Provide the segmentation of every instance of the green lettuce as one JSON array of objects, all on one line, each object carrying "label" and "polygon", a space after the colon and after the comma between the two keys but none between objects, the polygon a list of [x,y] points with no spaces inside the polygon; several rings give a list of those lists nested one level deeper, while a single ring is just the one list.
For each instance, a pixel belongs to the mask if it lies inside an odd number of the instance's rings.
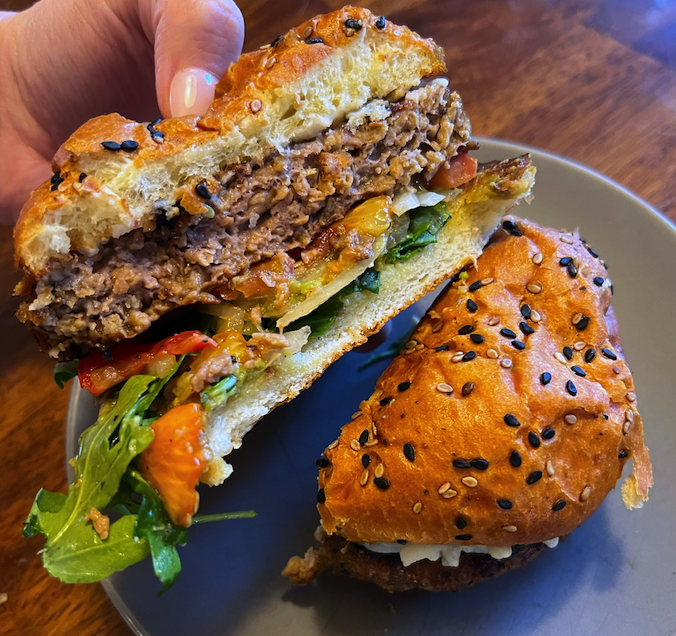
[{"label": "green lettuce", "polygon": [[391,263],[400,260],[406,260],[422,250],[425,246],[436,242],[438,233],[451,217],[447,210],[446,204],[442,201],[434,206],[417,208],[409,212],[410,223],[407,235],[403,240],[386,253],[386,257]]}]

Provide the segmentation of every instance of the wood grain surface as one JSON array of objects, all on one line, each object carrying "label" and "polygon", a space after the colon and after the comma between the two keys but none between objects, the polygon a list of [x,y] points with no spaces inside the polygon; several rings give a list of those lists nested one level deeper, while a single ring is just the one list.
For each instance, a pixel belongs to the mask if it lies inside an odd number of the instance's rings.
[{"label": "wood grain surface", "polygon": [[[618,181],[676,222],[676,3],[652,1],[496,0],[388,0],[362,4],[435,40],[446,48],[451,86],[461,92],[477,135],[509,139],[570,157]],[[0,348],[0,558],[0,593],[7,593],[7,601],[0,605],[0,635],[127,635],[131,633],[98,585],[65,586],[48,576],[39,563],[40,539],[21,539],[21,527],[38,488],[65,490],[64,422],[68,396],[51,381],[52,364],[13,316],[18,303],[11,292],[19,277],[13,270],[11,228],[0,228],[0,319],[2,338]],[[241,5],[247,24],[246,50],[259,46],[303,20],[341,6],[340,1],[251,0]],[[30,3],[13,0],[0,1],[0,9],[20,9]]]}]

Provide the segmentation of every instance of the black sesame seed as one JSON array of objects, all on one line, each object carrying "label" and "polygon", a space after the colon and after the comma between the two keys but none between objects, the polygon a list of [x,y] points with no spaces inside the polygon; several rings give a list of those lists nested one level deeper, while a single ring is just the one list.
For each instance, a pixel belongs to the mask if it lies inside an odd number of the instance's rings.
[{"label": "black sesame seed", "polygon": [[521,315],[526,319],[530,319],[531,315],[531,309],[529,305],[525,304],[521,306],[520,311]]},{"label": "black sesame seed", "polygon": [[555,430],[551,428],[547,428],[542,431],[541,435],[543,439],[552,439],[555,435]]},{"label": "black sesame seed", "polygon": [[542,471],[538,470],[534,470],[536,471],[531,472],[526,479],[526,483],[529,485],[533,485],[541,479],[543,475]]},{"label": "black sesame seed", "polygon": [[584,370],[580,367],[576,365],[575,365],[571,367],[571,370],[577,375],[581,377],[586,377],[586,374]]},{"label": "black sesame seed", "polygon": [[320,468],[325,468],[329,466],[331,462],[327,458],[322,456],[316,460],[316,466]]},{"label": "black sesame seed", "polygon": [[512,509],[513,505],[511,501],[507,499],[498,499],[497,502],[498,506],[503,509],[508,510]]},{"label": "black sesame seed", "polygon": [[366,428],[365,430],[363,430],[358,439],[360,445],[362,445],[362,446],[368,442],[369,438],[369,432]]},{"label": "black sesame seed", "polygon": [[323,43],[323,39],[316,37],[312,38],[309,38],[305,39],[305,43],[309,45]]},{"label": "black sesame seed", "polygon": [[435,351],[438,352],[448,351],[449,350],[449,346],[447,345],[442,345],[435,348]]},{"label": "black sesame seed", "polygon": [[516,333],[510,329],[506,328],[502,328],[500,331],[500,334],[505,337],[508,338],[512,339],[516,338]]},{"label": "black sesame seed", "polygon": [[361,459],[363,467],[366,468],[370,465],[371,459],[369,455],[368,454],[364,454]]},{"label": "black sesame seed", "polygon": [[479,280],[472,283],[469,287],[469,291],[472,292],[476,291],[482,287],[482,282],[483,281]]},{"label": "black sesame seed", "polygon": [[574,352],[572,347],[566,345],[563,349],[563,354],[567,360],[571,360],[573,356]]},{"label": "black sesame seed", "polygon": [[520,426],[520,422],[518,420],[513,414],[509,413],[504,416],[504,421],[507,425],[512,427],[516,427]]},{"label": "black sesame seed", "polygon": [[380,16],[375,22],[375,25],[378,30],[382,30],[384,29],[386,24],[386,20],[384,16]]},{"label": "black sesame seed", "polygon": [[604,278],[596,276],[593,280],[593,281],[595,285],[600,287],[605,283]]},{"label": "black sesame seed", "polygon": [[479,344],[483,343],[484,339],[484,338],[481,334],[473,333],[471,335],[470,333],[470,338],[475,344]]},{"label": "black sesame seed", "polygon": [[270,46],[273,47],[274,47],[283,40],[284,36],[285,35],[279,35],[271,42]]},{"label": "black sesame seed", "polygon": [[534,333],[534,329],[524,321],[522,321],[518,324],[520,329],[524,335],[529,335]]},{"label": "black sesame seed", "polygon": [[325,503],[326,498],[324,489],[322,488],[318,490],[317,495],[317,503],[321,504]]},{"label": "black sesame seed", "polygon": [[590,363],[595,359],[596,353],[595,349],[591,348],[585,352],[584,356],[585,362]]},{"label": "black sesame seed", "polygon": [[605,420],[608,420],[609,418],[608,414],[604,413],[603,416]]},{"label": "black sesame seed", "polygon": [[524,342],[517,340],[513,340],[511,343],[514,348],[518,350],[524,350],[526,346]]},{"label": "black sesame seed", "polygon": [[540,446],[541,442],[539,435],[533,431],[528,432],[528,438],[529,442],[533,448],[537,448]]},{"label": "black sesame seed", "polygon": [[628,453],[626,450],[622,450],[619,454],[618,456],[620,459],[624,459],[628,457]]},{"label": "black sesame seed", "polygon": [[376,477],[374,480],[374,484],[379,488],[385,490],[389,488],[390,484],[388,480],[386,478],[382,477]]},{"label": "black sesame seed", "polygon": [[117,142],[113,141],[105,141],[100,144],[106,149],[112,151],[119,151],[121,148],[121,144]]},{"label": "black sesame seed", "polygon": [[407,541],[403,539],[397,539],[397,543],[401,545],[406,545],[407,543]]},{"label": "black sesame seed", "polygon": [[559,260],[559,264],[564,267],[568,266],[572,261],[573,260],[572,257],[564,257]]},{"label": "black sesame seed", "polygon": [[566,383],[565,387],[568,393],[572,396],[576,396],[577,394],[577,389],[574,383],[570,380],[569,379]]},{"label": "black sesame seed", "polygon": [[552,377],[550,373],[548,372],[543,372],[540,376],[540,381],[542,385],[546,385],[550,383]]},{"label": "black sesame seed", "polygon": [[195,186],[195,191],[198,196],[206,200],[211,199],[211,194],[205,182],[206,181],[202,181]]},{"label": "black sesame seed", "polygon": [[454,467],[462,469],[467,469],[472,467],[470,463],[467,460],[463,459],[456,459],[452,463]]},{"label": "black sesame seed", "polygon": [[575,325],[575,326],[579,332],[580,331],[585,330],[588,325],[590,320],[589,316],[584,315]]},{"label": "black sesame seed", "polygon": [[403,451],[405,456],[408,460],[412,462],[415,461],[415,452],[414,448],[410,443],[406,443],[405,445],[404,443]]},{"label": "black sesame seed", "polygon": [[139,145],[138,141],[132,140],[124,140],[120,145],[121,150],[126,151],[134,151],[138,149]]},{"label": "black sesame seed", "polygon": [[486,470],[489,466],[489,462],[486,460],[482,458],[475,458],[470,461],[470,465],[474,468],[478,470]]},{"label": "black sesame seed", "polygon": [[610,288],[611,292],[611,295],[614,295],[614,287],[612,283],[609,288]]},{"label": "black sesame seed", "polygon": [[108,349],[103,349],[101,352],[104,357],[108,362],[112,362],[114,359],[112,352]]},{"label": "black sesame seed", "polygon": [[462,530],[467,526],[467,522],[465,518],[461,516],[458,516],[455,521],[455,524],[458,529]]},{"label": "black sesame seed", "polygon": [[470,534],[461,534],[455,536],[455,540],[462,541],[467,541],[472,539],[472,535]]},{"label": "black sesame seed", "polygon": [[398,391],[403,392],[409,389],[411,385],[411,382],[407,381],[406,381],[399,383],[397,387]]},{"label": "black sesame seed", "polygon": [[473,313],[477,311],[478,307],[475,301],[471,299],[468,299],[466,305],[467,308],[469,312]]},{"label": "black sesame seed", "polygon": [[469,395],[474,389],[476,385],[472,382],[468,382],[463,385],[461,392],[462,396],[465,397]]},{"label": "black sesame seed", "polygon": [[87,175],[87,174],[83,172],[79,174],[78,181],[81,183],[86,179]]},{"label": "black sesame seed", "polygon": [[610,359],[613,360],[617,360],[617,355],[611,350],[607,348],[602,348],[602,353],[605,357]]},{"label": "black sesame seed", "polygon": [[589,245],[585,245],[585,246],[587,250],[594,258],[598,258],[599,256],[599,254],[592,248]]},{"label": "black sesame seed", "polygon": [[561,499],[560,499],[552,506],[552,510],[556,512],[561,510],[565,507],[567,502],[565,500]]},{"label": "black sesame seed", "polygon": [[61,177],[60,171],[57,171],[51,176],[50,181],[53,184],[63,181]]},{"label": "black sesame seed", "polygon": [[353,18],[348,18],[345,22],[345,27],[349,29],[354,29],[352,30],[358,31],[362,29],[362,23],[360,20]]},{"label": "black sesame seed", "polygon": [[576,278],[578,273],[578,271],[577,267],[574,262],[570,262],[567,266],[567,271],[568,275],[572,278]]},{"label": "black sesame seed", "polygon": [[386,398],[382,398],[379,402],[380,406],[384,407],[391,403],[393,400],[393,398],[391,397],[384,397]]},{"label": "black sesame seed", "polygon": [[458,330],[458,334],[461,335],[466,335],[471,333],[474,329],[473,325],[468,324],[462,327]]},{"label": "black sesame seed", "polygon": [[522,236],[523,232],[518,228],[514,221],[507,220],[502,223],[502,228],[506,231],[513,236]]},{"label": "black sesame seed", "polygon": [[513,467],[517,467],[521,466],[522,460],[522,459],[519,452],[515,450],[511,452],[510,458],[510,462]]},{"label": "black sesame seed", "polygon": [[470,361],[477,357],[475,356],[477,355],[475,351],[470,351],[466,353],[462,356],[462,361]]}]

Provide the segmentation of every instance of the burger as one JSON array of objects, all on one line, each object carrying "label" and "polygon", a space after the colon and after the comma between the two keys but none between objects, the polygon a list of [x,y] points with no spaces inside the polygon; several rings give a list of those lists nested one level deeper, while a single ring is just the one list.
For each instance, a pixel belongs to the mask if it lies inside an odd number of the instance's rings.
[{"label": "burger", "polygon": [[44,535],[43,563],[52,574],[67,582],[96,581],[151,554],[158,577],[169,586],[181,568],[175,546],[184,543],[198,506],[197,481],[216,486],[233,471],[224,460],[259,419],[306,388],[339,356],[363,342],[389,319],[475,259],[502,215],[529,195],[535,172],[527,156],[480,166],[470,153],[475,147],[460,97],[448,87],[442,50],[432,42],[363,9],[348,7],[305,23],[232,64],[217,86],[216,98],[206,114],[141,123],[111,113],[86,122],[62,145],[53,160],[54,176],[36,190],[24,207],[15,232],[16,264],[25,273],[16,293],[25,297],[18,314],[45,351],[58,360],[55,377],[60,383],[77,374],[81,386],[101,400],[100,419],[82,435],[80,454],[73,462],[75,477],[67,495],[39,492],[23,533]]},{"label": "burger", "polygon": [[461,274],[437,299],[399,355],[379,379],[373,392],[319,459],[319,547],[289,561],[284,573],[296,583],[307,583],[327,567],[393,591],[416,589],[458,591],[523,565],[570,534],[598,508],[631,461],[633,470],[620,489],[627,508],[641,507],[653,482],[632,376],[623,355],[611,303],[612,285],[599,255],[575,233],[548,229],[515,217],[507,217],[475,265]]}]

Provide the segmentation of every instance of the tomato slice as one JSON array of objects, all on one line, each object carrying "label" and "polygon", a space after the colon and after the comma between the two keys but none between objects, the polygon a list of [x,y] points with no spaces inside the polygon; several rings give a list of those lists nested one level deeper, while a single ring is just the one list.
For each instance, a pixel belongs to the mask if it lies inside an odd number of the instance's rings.
[{"label": "tomato slice", "polygon": [[115,385],[137,374],[143,373],[150,362],[165,355],[181,355],[199,352],[208,347],[217,347],[217,342],[198,331],[186,331],[167,338],[156,344],[141,344],[130,342],[123,342],[115,344],[103,351],[93,350],[86,355],[80,362],[78,366],[78,375],[81,386],[96,396]]},{"label": "tomato slice", "polygon": [[455,188],[468,182],[476,176],[477,172],[477,160],[466,152],[462,152],[454,157],[449,161],[441,165],[427,184],[431,187],[447,188],[450,189]]},{"label": "tomato slice", "polygon": [[153,486],[158,492],[173,523],[189,528],[199,504],[199,494],[195,489],[203,469],[203,458],[199,438],[202,428],[203,411],[199,404],[189,403],[171,409],[151,425],[155,435],[153,440],[139,458],[139,468],[141,473]]}]

